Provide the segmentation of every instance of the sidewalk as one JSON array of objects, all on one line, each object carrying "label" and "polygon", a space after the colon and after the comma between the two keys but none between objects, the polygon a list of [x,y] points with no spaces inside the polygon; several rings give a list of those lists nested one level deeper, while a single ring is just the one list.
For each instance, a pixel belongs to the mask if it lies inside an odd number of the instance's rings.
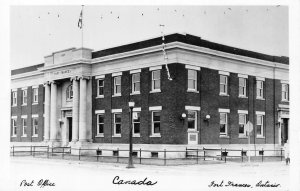
[{"label": "sidewalk", "polygon": [[[10,167],[11,169],[10,182],[11,190],[23,190],[18,186],[23,179],[30,180],[48,179],[56,183],[55,188],[43,188],[43,190],[104,190],[119,190],[164,190],[167,188],[173,190],[199,190],[215,190],[207,186],[213,181],[218,182],[224,181],[225,182],[231,181],[237,183],[247,183],[255,186],[260,181],[280,184],[280,187],[272,190],[287,190],[288,186],[289,173],[289,166],[286,166],[284,162],[252,163],[249,165],[245,163],[233,163],[231,162],[219,164],[191,165],[171,166],[165,166],[141,165],[135,164],[135,169],[127,169],[125,164],[107,163],[80,161],[71,161],[56,159],[46,159],[26,157],[11,157]],[[147,176],[147,180],[158,181],[156,185],[152,186],[122,185],[115,185],[111,183],[116,175],[125,180],[144,180]],[[262,188],[252,188],[252,190],[265,190]],[[239,190],[239,188],[230,188],[230,190],[235,189]],[[35,190],[30,188],[26,188],[26,190]]]}]

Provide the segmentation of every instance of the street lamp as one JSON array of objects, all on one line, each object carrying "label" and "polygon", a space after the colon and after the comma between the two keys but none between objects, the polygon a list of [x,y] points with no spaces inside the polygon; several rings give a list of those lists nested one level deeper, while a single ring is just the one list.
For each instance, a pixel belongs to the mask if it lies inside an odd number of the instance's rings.
[{"label": "street lamp", "polygon": [[132,155],[132,133],[133,125],[132,121],[133,115],[133,108],[135,104],[135,102],[129,102],[130,114],[130,124],[129,139],[129,159],[127,168],[134,168],[133,164]]}]

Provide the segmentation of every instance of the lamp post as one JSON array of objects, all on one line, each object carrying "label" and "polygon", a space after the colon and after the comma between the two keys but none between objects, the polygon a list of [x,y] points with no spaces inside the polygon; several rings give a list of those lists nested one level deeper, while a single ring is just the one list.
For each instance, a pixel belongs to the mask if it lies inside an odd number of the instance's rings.
[{"label": "lamp post", "polygon": [[133,164],[132,155],[132,133],[133,125],[132,121],[133,115],[133,108],[135,104],[135,102],[129,102],[130,114],[130,126],[129,130],[130,128],[129,135],[129,159],[127,168],[134,168]]}]

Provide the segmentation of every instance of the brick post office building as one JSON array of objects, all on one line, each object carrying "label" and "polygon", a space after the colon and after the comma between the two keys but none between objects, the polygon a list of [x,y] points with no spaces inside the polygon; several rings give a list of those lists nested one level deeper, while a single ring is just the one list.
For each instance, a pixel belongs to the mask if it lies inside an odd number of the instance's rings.
[{"label": "brick post office building", "polygon": [[178,33],[165,36],[167,60],[163,57],[161,37],[98,51],[85,48],[72,48],[56,52],[46,57],[43,64],[12,70],[11,77],[11,144],[18,145],[36,145],[43,144],[65,146],[120,148],[128,148],[130,119],[128,101],[134,101],[133,140],[134,148],[148,148],[153,149],[170,148],[177,149],[191,146],[196,147],[210,146],[215,147],[242,148],[248,143],[245,128],[247,120],[254,124],[254,128],[250,144],[264,148],[281,146],[288,139],[289,113],[289,61],[287,57],[272,56],[223,45],[204,40],[196,36]]}]

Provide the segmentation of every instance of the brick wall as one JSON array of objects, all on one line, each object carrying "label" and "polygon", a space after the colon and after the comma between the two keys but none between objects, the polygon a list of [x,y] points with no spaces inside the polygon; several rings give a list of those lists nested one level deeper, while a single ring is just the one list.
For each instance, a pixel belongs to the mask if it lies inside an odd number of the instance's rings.
[{"label": "brick wall", "polygon": [[[228,90],[229,96],[219,96],[219,71],[203,68],[198,72],[197,87],[200,93],[187,92],[187,70],[183,64],[168,64],[172,80],[168,80],[165,65],[161,71],[161,93],[149,93],[151,89],[151,72],[148,67],[141,70],[141,95],[130,95],[131,89],[130,85],[131,77],[130,72],[126,71],[122,73],[122,96],[118,97],[111,97],[113,80],[110,73],[105,76],[104,97],[100,99],[95,98],[97,90],[97,81],[93,77],[93,111],[105,109],[105,119],[104,138],[94,138],[94,142],[105,143],[127,143],[129,134],[129,112],[128,103],[130,99],[136,103],[135,107],[141,107],[141,138],[134,137],[132,142],[143,144],[187,144],[187,120],[181,122],[180,118],[181,114],[185,112],[185,106],[200,106],[201,110],[198,114],[198,125],[197,129],[200,133],[198,144],[245,144],[249,141],[245,138],[239,138],[238,110],[248,110],[247,118],[253,123],[255,128],[256,120],[256,111],[265,111],[264,132],[265,138],[257,138],[255,135],[256,131],[254,127],[254,134],[251,138],[251,143],[261,144],[266,143],[270,144],[277,143],[277,129],[274,125],[278,119],[276,108],[281,101],[281,85],[279,80],[265,79],[264,88],[265,101],[256,99],[256,78],[253,76],[248,76],[247,85],[247,98],[239,98],[239,81],[238,74],[232,72],[228,78]],[[149,137],[151,133],[151,112],[148,108],[152,106],[162,106],[161,127],[161,137]],[[122,109],[122,137],[111,137],[113,121],[111,109]],[[230,109],[230,113],[228,113],[228,134],[229,138],[221,138],[219,132],[219,108]],[[96,134],[96,114],[93,117],[93,138]],[[209,122],[204,121],[206,114],[211,116]],[[275,83],[275,100],[274,97],[274,81]]]},{"label": "brick wall", "polygon": [[[32,87],[31,86],[27,87],[27,105],[22,105],[22,88],[18,88],[17,91],[17,106],[15,106],[11,107],[11,116],[17,116],[17,136],[15,137],[11,137],[11,141],[14,142],[38,142],[43,141],[44,127],[44,119],[43,115],[44,111],[44,89],[43,85],[39,85],[38,88],[38,103],[33,105],[32,103],[33,97]],[[33,130],[32,129],[32,115],[34,114],[38,114],[38,137],[32,137]],[[27,137],[22,137],[22,130],[23,126],[22,124],[22,120],[21,116],[23,115],[27,115],[27,127],[26,129]],[[10,137],[12,134],[12,121],[11,124],[11,132]],[[11,94],[11,100],[12,98],[12,92]]]}]

